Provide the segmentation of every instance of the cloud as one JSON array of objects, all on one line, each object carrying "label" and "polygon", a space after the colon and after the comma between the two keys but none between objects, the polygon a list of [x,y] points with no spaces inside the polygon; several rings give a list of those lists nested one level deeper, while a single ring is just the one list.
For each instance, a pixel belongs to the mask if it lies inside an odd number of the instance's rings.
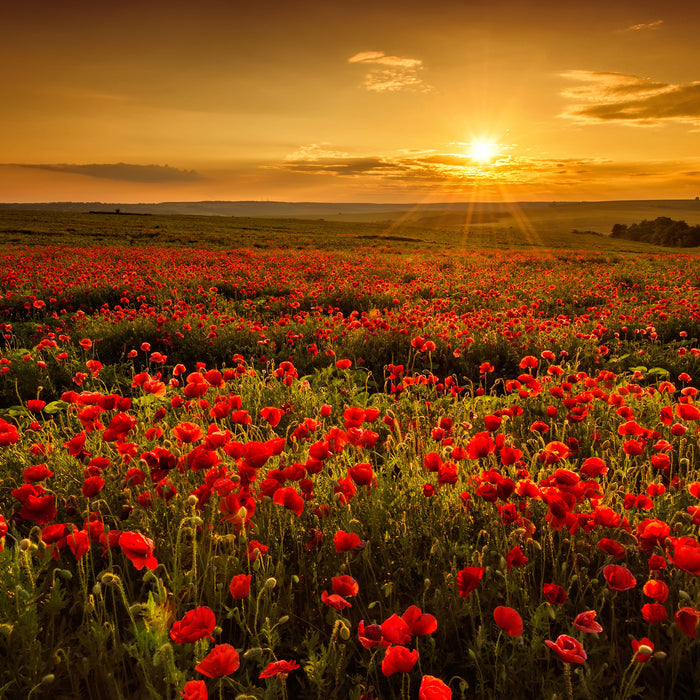
[{"label": "cloud", "polygon": [[659,28],[663,24],[663,20],[656,20],[649,23],[641,23],[632,25],[624,29],[625,32],[635,31],[653,30]]},{"label": "cloud", "polygon": [[700,158],[677,161],[654,161],[622,162],[593,158],[557,159],[516,155],[510,146],[502,145],[498,156],[489,164],[479,164],[452,143],[441,150],[405,150],[393,153],[352,155],[325,145],[312,144],[300,148],[281,162],[269,167],[302,178],[317,178],[314,182],[334,180],[342,189],[381,192],[387,195],[410,191],[432,194],[438,191],[447,195],[463,196],[475,189],[482,193],[508,191],[515,197],[529,192],[556,196],[581,198],[583,192],[599,196],[601,191],[629,196],[632,182],[643,182],[645,188],[660,188],[663,193],[700,186]]},{"label": "cloud", "polygon": [[380,51],[367,51],[357,53],[349,58],[348,62],[354,64],[362,64],[369,67],[368,71],[365,76],[364,86],[368,91],[377,92],[397,92],[403,90],[408,90],[426,92],[431,91],[432,87],[423,81],[419,74],[423,67],[422,61],[418,59],[388,55]]},{"label": "cloud", "polygon": [[667,84],[628,74],[576,70],[563,73],[563,77],[583,82],[582,86],[564,90],[561,95],[577,101],[560,116],[584,123],[608,123],[613,122],[644,126],[655,126],[670,122],[681,122],[700,125],[700,81],[683,84]]},{"label": "cloud", "polygon": [[82,175],[93,178],[140,183],[186,183],[200,181],[204,178],[194,170],[185,170],[171,167],[167,165],[141,165],[122,163],[114,164],[13,164],[19,167]]},{"label": "cloud", "polygon": [[388,56],[379,51],[369,51],[367,52],[361,52],[349,58],[347,62],[354,63],[367,63],[406,68],[419,68],[422,64],[422,60],[392,56]]},{"label": "cloud", "polygon": [[344,179],[361,179],[380,183],[420,183],[437,185],[448,188],[492,181],[520,183],[566,167],[578,167],[589,161],[539,161],[505,154],[507,147],[503,147],[500,155],[487,165],[476,163],[467,153],[441,152],[436,150],[406,151],[390,154],[352,155],[311,144],[303,147],[286,157],[284,161],[271,167],[288,171],[310,175],[329,175]]}]

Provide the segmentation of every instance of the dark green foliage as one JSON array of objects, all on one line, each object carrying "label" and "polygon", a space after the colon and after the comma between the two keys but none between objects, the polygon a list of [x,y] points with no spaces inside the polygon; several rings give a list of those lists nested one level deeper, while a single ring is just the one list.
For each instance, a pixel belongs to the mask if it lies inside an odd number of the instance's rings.
[{"label": "dark green foliage", "polygon": [[668,217],[657,217],[654,221],[644,220],[639,223],[634,223],[628,226],[623,224],[615,224],[612,229],[611,236],[615,238],[643,242],[666,247],[695,247],[700,245],[700,226],[689,226],[687,222],[682,220],[674,220]]}]

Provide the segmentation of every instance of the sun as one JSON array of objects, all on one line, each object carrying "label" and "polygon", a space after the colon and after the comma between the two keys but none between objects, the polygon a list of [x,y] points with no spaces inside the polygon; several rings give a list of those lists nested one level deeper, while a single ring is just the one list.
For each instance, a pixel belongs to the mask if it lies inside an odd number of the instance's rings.
[{"label": "sun", "polygon": [[470,145],[469,157],[476,162],[483,164],[490,162],[495,158],[498,153],[498,145],[492,141],[484,140],[473,140]]}]

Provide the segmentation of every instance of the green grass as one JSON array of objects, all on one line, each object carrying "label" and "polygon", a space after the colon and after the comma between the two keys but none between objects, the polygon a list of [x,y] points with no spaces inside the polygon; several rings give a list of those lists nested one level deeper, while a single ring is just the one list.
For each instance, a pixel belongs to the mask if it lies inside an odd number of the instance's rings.
[{"label": "green grass", "polygon": [[684,201],[680,202],[659,202],[563,203],[554,205],[500,206],[500,220],[490,223],[470,222],[468,214],[410,211],[357,216],[366,220],[352,221],[352,215],[339,216],[338,220],[166,215],[112,215],[66,212],[0,210],[0,244],[17,245],[176,246],[223,248],[257,247],[272,248],[354,249],[359,246],[387,250],[438,250],[448,248],[527,248],[593,250],[604,252],[640,252],[665,249],[638,243],[611,239],[608,235],[615,223],[629,223],[662,215],[684,219],[690,224],[700,223],[700,203]]}]

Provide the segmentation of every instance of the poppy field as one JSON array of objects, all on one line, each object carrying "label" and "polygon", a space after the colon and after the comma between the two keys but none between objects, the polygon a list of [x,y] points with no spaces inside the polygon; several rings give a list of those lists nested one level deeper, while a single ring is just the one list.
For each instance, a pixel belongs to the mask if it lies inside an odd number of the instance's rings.
[{"label": "poppy field", "polygon": [[0,247],[0,655],[0,698],[233,698],[442,699],[510,697],[575,698],[692,698],[700,684],[700,469],[698,458],[700,347],[700,259],[691,254],[532,250],[414,249],[402,241],[370,248],[196,247],[28,245]]}]

